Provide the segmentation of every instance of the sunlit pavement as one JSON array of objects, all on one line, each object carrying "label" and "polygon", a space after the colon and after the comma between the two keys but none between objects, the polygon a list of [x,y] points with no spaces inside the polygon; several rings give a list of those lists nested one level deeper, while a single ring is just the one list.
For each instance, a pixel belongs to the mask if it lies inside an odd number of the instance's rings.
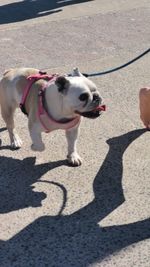
[{"label": "sunlit pavement", "polygon": [[[13,151],[9,149],[9,140],[4,123],[0,118],[0,137],[2,141],[0,152],[0,254],[0,267],[26,267],[30,266],[41,267],[92,267],[150,267],[150,224],[149,217],[150,200],[149,196],[150,192],[150,132],[145,131],[139,117],[138,93],[140,88],[150,84],[150,54],[121,71],[91,79],[97,84],[108,110],[99,118],[95,120],[83,119],[80,136],[78,143],[78,150],[84,162],[81,167],[74,168],[67,166],[66,161],[67,148],[64,132],[59,131],[42,135],[47,149],[41,153],[35,153],[30,148],[31,142],[27,128],[27,119],[19,110],[16,115],[16,125],[19,134],[23,141],[23,147],[19,150]],[[67,73],[78,66],[81,71],[89,73],[104,70],[121,65],[150,47],[150,5],[149,0],[117,1],[105,0],[83,1],[46,1],[40,0],[34,1],[0,0],[0,68],[1,74],[7,69],[14,67],[34,67],[46,70],[50,73]]]}]

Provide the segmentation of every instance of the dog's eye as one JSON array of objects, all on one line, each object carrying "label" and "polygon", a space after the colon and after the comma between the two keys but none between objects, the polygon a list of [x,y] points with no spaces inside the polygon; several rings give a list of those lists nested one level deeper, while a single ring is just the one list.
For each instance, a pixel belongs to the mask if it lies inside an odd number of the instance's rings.
[{"label": "dog's eye", "polygon": [[79,96],[80,101],[87,101],[89,97],[88,93],[84,93],[80,95],[80,98]]}]

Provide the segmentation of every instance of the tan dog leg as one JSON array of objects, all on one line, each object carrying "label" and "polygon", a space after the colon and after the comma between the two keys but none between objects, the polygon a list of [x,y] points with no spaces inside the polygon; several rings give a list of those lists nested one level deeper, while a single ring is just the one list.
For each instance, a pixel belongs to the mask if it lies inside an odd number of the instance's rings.
[{"label": "tan dog leg", "polygon": [[69,164],[74,165],[72,166],[77,166],[81,165],[82,161],[80,157],[77,152],[76,147],[77,139],[78,135],[79,127],[77,127],[66,131],[66,135],[68,144],[68,153],[67,157]]},{"label": "tan dog leg", "polygon": [[10,139],[10,142],[11,148],[16,149],[21,147],[22,143],[21,139],[19,137],[15,132],[14,119],[14,114],[16,107],[7,107],[7,104],[6,106],[4,102],[1,106],[1,110],[2,116],[6,124],[6,128],[7,127]]},{"label": "tan dog leg", "polygon": [[31,149],[34,151],[40,151],[40,152],[44,151],[45,147],[44,143],[42,141],[41,130],[39,124],[36,122],[35,124],[34,122],[32,126],[29,121],[29,130],[32,141]]}]

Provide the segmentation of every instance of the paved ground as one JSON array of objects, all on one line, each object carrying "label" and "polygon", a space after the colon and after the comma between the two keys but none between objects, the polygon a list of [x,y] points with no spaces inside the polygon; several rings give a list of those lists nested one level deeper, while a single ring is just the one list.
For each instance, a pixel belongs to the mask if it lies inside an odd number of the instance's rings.
[{"label": "paved ground", "polygon": [[[9,141],[2,119],[0,121],[2,145],[0,151],[0,263],[0,267],[26,267],[30,266],[39,267],[105,267],[150,267],[150,223],[149,219],[150,197],[150,159],[149,155],[150,147],[150,133],[145,131],[139,118],[138,99],[139,88],[150,84],[150,54],[128,68],[112,74],[92,79],[97,85],[108,107],[107,112],[99,119],[93,121],[85,119],[82,124],[78,148],[80,155],[84,158],[83,165],[77,168],[71,168],[66,165],[66,141],[63,133],[58,131],[49,135],[44,135],[46,150],[41,153],[35,153],[30,150],[30,141],[27,129],[27,120],[19,111],[16,115],[17,130],[24,141],[22,149],[12,152],[8,147]],[[44,1],[40,0],[34,1],[1,0],[0,5],[0,73],[11,67],[30,66],[60,73],[69,72],[74,66],[78,66],[82,72],[90,72],[102,70],[122,64],[148,48],[150,44],[150,5],[149,0],[131,0],[108,1],[100,0],[88,1],[84,0],[72,1]]]}]

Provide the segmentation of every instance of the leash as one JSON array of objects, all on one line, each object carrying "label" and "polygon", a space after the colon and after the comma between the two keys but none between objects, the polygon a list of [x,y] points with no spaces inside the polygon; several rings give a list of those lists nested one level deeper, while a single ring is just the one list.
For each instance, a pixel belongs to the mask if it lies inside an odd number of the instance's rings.
[{"label": "leash", "polygon": [[38,180],[37,182],[45,183],[54,185],[58,187],[62,190],[63,194],[63,202],[57,215],[58,216],[60,216],[62,213],[66,205],[67,199],[67,191],[65,187],[63,185],[56,182],[44,180]]},{"label": "leash", "polygon": [[92,77],[105,75],[119,70],[128,66],[138,60],[142,57],[149,53],[150,52],[150,48],[148,49],[138,56],[136,57],[124,64],[114,68],[101,72],[86,74],[88,73],[81,73],[86,77]]}]

